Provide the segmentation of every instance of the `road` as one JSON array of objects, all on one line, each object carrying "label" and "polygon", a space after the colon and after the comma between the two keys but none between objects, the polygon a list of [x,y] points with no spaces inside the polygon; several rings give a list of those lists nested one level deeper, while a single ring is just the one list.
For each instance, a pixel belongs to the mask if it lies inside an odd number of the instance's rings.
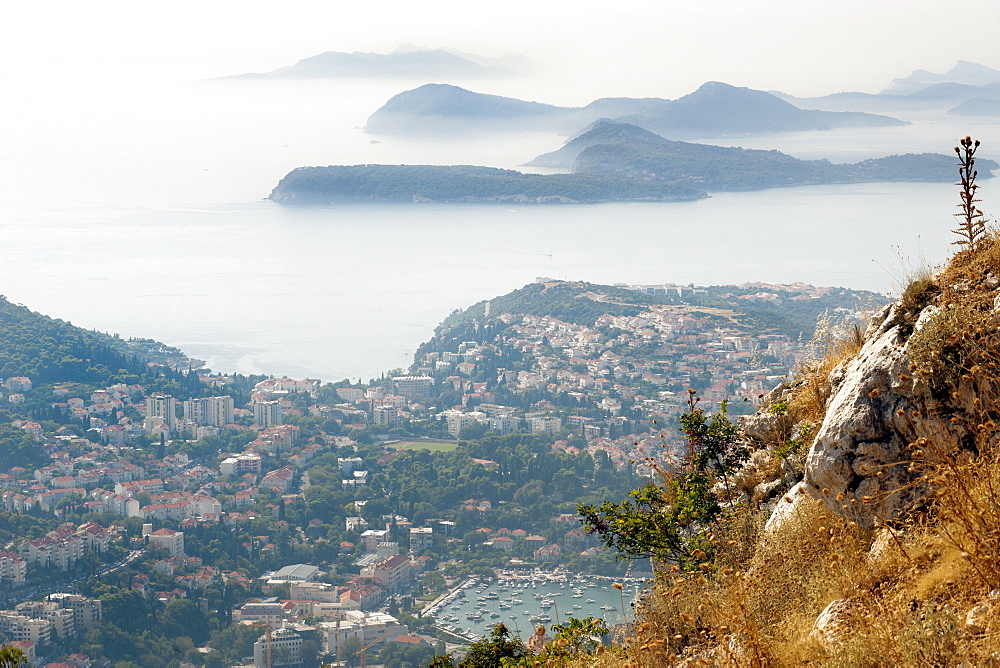
[{"label": "road", "polygon": [[[14,596],[8,599],[8,606],[33,598],[61,591],[72,591],[75,587],[85,576],[57,584],[34,588],[19,592]],[[104,566],[94,575],[99,577],[111,574],[125,567],[144,553],[144,550],[132,550],[127,556],[116,562]]]}]

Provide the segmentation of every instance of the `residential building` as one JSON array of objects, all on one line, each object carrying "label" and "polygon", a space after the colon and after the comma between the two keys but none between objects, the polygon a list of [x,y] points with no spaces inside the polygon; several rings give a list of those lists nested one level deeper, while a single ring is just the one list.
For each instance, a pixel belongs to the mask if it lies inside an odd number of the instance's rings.
[{"label": "residential building", "polygon": [[150,418],[162,418],[165,424],[171,433],[175,432],[177,424],[176,405],[176,399],[170,395],[158,394],[153,394],[146,398],[146,416]]},{"label": "residential building", "polygon": [[284,666],[298,666],[302,663],[301,654],[302,637],[291,629],[285,628],[280,628],[270,633],[270,639],[266,634],[254,643],[254,668],[276,668]]},{"label": "residential building", "polygon": [[393,427],[398,424],[398,410],[393,407],[380,406],[373,409],[373,421],[376,426]]},{"label": "residential building", "polygon": [[29,641],[37,645],[50,645],[52,637],[52,624],[48,620],[31,618],[11,611],[0,611],[0,633],[6,635],[9,640],[18,641]]},{"label": "residential building", "polygon": [[381,560],[361,570],[361,575],[372,579],[378,582],[389,592],[397,592],[412,579],[412,571],[409,558],[403,555],[397,554]]},{"label": "residential building", "polygon": [[415,554],[430,548],[433,544],[433,528],[429,527],[420,527],[409,529],[410,552]]},{"label": "residential building", "polygon": [[278,401],[272,400],[270,401],[254,401],[252,405],[254,416],[254,422],[258,425],[265,428],[275,425],[281,424],[281,406]]},{"label": "residential building", "polygon": [[15,605],[15,611],[19,614],[36,619],[43,619],[49,621],[51,625],[51,631],[59,640],[65,640],[77,634],[78,630],[75,624],[75,617],[73,611],[62,607],[57,602],[41,601],[27,601]]},{"label": "residential building", "polygon": [[260,455],[249,453],[242,453],[224,459],[220,462],[219,469],[220,475],[236,477],[249,473],[259,474],[262,459]]},{"label": "residential building", "polygon": [[402,376],[400,377],[394,377],[393,381],[398,392],[402,395],[413,398],[430,398],[434,380],[431,376]]},{"label": "residential building", "polygon": [[184,536],[183,532],[173,530],[165,528],[161,528],[148,534],[149,542],[150,545],[165,548],[171,556],[184,557]]},{"label": "residential building", "polygon": [[389,534],[388,530],[367,529],[361,535],[361,539],[366,553],[375,554],[379,542],[385,542]]},{"label": "residential building", "polygon": [[69,610],[73,613],[75,626],[78,633],[83,633],[91,628],[103,619],[102,601],[98,599],[92,599],[76,594],[58,592],[48,595],[49,601],[55,602],[62,608]]},{"label": "residential building", "polygon": [[405,635],[409,633],[408,627],[402,624],[394,617],[385,613],[356,611],[351,610],[344,613],[343,619],[335,622],[323,622],[321,625],[327,633],[327,652],[344,661],[348,657],[338,656],[339,649],[348,638],[356,638],[365,645],[381,646],[389,638],[399,635]]},{"label": "residential building", "polygon": [[216,397],[205,397],[187,400],[183,403],[184,419],[200,424],[222,427],[233,424],[234,402],[232,396],[220,396]]},{"label": "residential building", "polygon": [[24,558],[17,554],[10,552],[0,552],[0,581],[11,583],[15,585],[19,585],[25,582],[27,564]]}]

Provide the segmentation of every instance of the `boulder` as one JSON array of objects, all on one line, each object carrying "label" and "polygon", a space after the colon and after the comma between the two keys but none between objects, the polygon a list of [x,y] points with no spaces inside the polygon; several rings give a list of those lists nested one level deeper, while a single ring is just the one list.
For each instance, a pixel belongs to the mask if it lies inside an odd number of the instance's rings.
[{"label": "boulder", "polygon": [[786,493],[779,498],[763,529],[764,533],[771,533],[777,530],[793,517],[799,508],[806,502],[814,497],[808,494],[804,482],[799,482]]},{"label": "boulder", "polygon": [[[893,321],[894,307],[883,311],[866,333],[866,340],[857,356],[835,369],[830,378],[834,388],[824,419],[806,459],[804,482],[812,493],[822,498],[829,509],[868,528],[893,519],[925,497],[927,490],[919,481],[919,471],[910,466],[911,459],[910,445],[923,438],[943,447],[957,446],[966,434],[962,425],[954,425],[940,413],[940,406],[911,375],[907,340],[903,340]],[[914,329],[919,329],[934,312],[934,307],[927,307],[918,319]]]},{"label": "boulder", "polygon": [[824,648],[828,651],[833,651],[840,644],[849,638],[851,619],[851,603],[849,599],[837,599],[828,604],[815,620],[810,636]]}]

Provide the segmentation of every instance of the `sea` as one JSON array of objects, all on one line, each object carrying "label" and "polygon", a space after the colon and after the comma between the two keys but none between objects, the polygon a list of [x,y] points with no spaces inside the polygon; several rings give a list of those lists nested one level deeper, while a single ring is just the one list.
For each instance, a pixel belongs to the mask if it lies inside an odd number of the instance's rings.
[{"label": "sea", "polygon": [[422,614],[433,618],[436,626],[454,635],[473,640],[486,635],[500,622],[513,634],[525,641],[539,623],[549,629],[555,624],[565,624],[569,618],[583,619],[590,617],[601,621],[610,629],[632,621],[635,610],[633,603],[640,598],[650,582],[641,578],[614,578],[533,571],[501,571],[497,578],[465,580],[430,605]]},{"label": "sea", "polygon": [[[942,262],[952,251],[956,188],[947,184],[876,184],[815,186],[715,194],[699,202],[578,205],[399,205],[286,207],[265,199],[280,178],[296,166],[336,164],[477,164],[513,168],[561,145],[568,137],[544,133],[483,134],[460,137],[398,138],[365,134],[364,120],[394,93],[416,86],[416,82],[239,82],[134,82],[126,96],[116,89],[46,90],[34,97],[10,96],[0,111],[0,124],[11,130],[0,143],[0,294],[35,311],[118,336],[152,338],[180,348],[216,371],[311,377],[327,381],[369,379],[410,365],[416,348],[449,313],[545,278],[633,284],[807,283],[897,293],[916,270]],[[950,152],[959,137],[972,134],[983,139],[982,156],[1000,155],[1000,124],[919,112],[909,127],[706,138],[708,143],[779,149],[800,158],[850,161],[898,152]],[[496,90],[481,82],[466,87],[550,102],[584,104],[598,95],[572,100],[547,100],[544,87]],[[993,208],[993,181],[983,180],[980,193],[987,213]]]}]

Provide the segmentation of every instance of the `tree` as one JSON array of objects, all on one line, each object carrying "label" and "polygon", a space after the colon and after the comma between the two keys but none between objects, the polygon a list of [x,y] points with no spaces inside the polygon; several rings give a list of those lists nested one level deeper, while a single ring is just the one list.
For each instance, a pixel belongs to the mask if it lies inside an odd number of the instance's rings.
[{"label": "tree", "polygon": [[30,665],[27,661],[25,654],[21,649],[9,646],[0,647],[0,668],[26,668]]},{"label": "tree", "polygon": [[503,623],[496,625],[488,636],[473,643],[465,657],[459,664],[459,668],[502,668],[505,659],[512,660],[517,660],[525,656],[525,649],[520,639],[513,636]]},{"label": "tree", "polygon": [[[725,401],[715,414],[709,416],[698,406],[699,400],[694,390],[689,390],[688,411],[679,418],[686,438],[686,449],[678,465],[667,468],[651,458],[646,461],[660,476],[660,483],[649,482],[644,486],[629,493],[628,498],[621,502],[608,501],[599,506],[581,505],[577,508],[588,533],[596,533],[606,546],[617,549],[624,558],[652,558],[660,562],[675,563],[686,569],[695,568],[709,560],[714,551],[707,533],[722,512],[721,500],[731,500],[729,476],[737,470],[749,456],[749,448],[739,443],[737,426],[728,420]],[[714,491],[720,486],[724,492]]]},{"label": "tree", "polygon": [[347,666],[352,668],[359,665],[360,659],[359,654],[363,646],[362,642],[356,637],[352,636],[344,640],[340,645],[338,649],[338,660],[345,662]]},{"label": "tree", "polygon": [[170,637],[179,636],[186,636],[197,642],[201,642],[207,638],[207,629],[202,611],[188,598],[179,598],[168,602],[165,607],[160,617],[160,624],[166,635]]}]

